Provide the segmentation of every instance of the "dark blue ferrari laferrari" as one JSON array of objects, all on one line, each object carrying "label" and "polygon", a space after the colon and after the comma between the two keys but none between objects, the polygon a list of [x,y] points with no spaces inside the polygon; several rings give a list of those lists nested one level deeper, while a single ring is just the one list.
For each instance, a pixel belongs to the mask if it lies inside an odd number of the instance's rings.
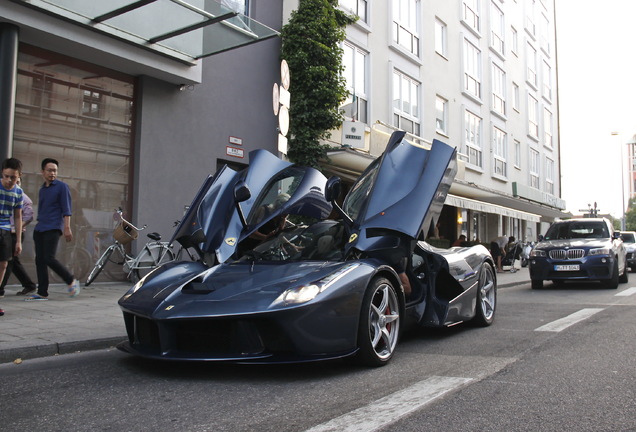
[{"label": "dark blue ferrari laferrari", "polygon": [[496,303],[496,280],[491,254],[481,245],[466,248],[436,249],[421,240],[438,217],[456,171],[456,149],[436,140],[429,148],[408,143],[403,131],[392,134],[384,153],[367,168],[339,205],[341,180],[334,177],[327,179],[317,170],[288,163],[261,149],[250,153],[250,166],[240,172],[224,167],[204,182],[172,239],[198,252],[199,260],[167,263],[138,282],[119,300],[129,338],[118,347],[132,354],[155,359],[241,362],[303,362],[354,356],[363,364],[381,366],[393,357],[401,331],[408,326],[449,326],[468,321],[485,326],[493,322]]}]

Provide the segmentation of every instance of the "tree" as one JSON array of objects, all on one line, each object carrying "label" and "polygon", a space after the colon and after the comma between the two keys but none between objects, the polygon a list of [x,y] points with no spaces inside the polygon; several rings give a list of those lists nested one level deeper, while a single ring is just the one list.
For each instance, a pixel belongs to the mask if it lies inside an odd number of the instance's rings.
[{"label": "tree", "polygon": [[628,209],[625,214],[625,226],[627,231],[636,231],[636,198],[633,197],[629,199],[628,205]]},{"label": "tree", "polygon": [[337,8],[338,0],[300,0],[298,9],[292,12],[289,22],[282,29],[282,58],[286,60],[290,68],[291,82],[290,88],[291,96],[288,156],[292,162],[317,168],[319,160],[326,155],[326,146],[320,143],[320,139],[330,139],[330,131],[340,126],[344,118],[338,107],[347,95],[346,83],[343,77],[342,52],[340,45],[345,39],[345,27],[357,20]]}]

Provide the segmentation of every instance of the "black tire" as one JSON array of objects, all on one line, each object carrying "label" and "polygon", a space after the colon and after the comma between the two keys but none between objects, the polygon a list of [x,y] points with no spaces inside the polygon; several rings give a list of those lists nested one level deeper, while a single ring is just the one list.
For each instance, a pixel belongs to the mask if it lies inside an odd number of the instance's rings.
[{"label": "black tire", "polygon": [[618,263],[616,259],[614,266],[612,274],[612,278],[608,280],[603,282],[603,284],[606,288],[611,289],[617,289],[619,284],[619,274]]},{"label": "black tire", "polygon": [[493,267],[488,263],[484,263],[480,271],[477,294],[477,299],[475,309],[475,316],[471,322],[477,326],[484,327],[491,325],[494,320],[497,300],[496,277],[495,279]]},{"label": "black tire", "polygon": [[526,258],[522,258],[521,261],[521,267],[524,268],[528,266],[528,259]]},{"label": "black tire", "polygon": [[144,248],[140,253],[136,261],[136,266],[130,274],[130,278],[133,283],[138,281],[156,268],[164,264],[175,260],[174,252],[166,246],[158,244],[152,244]]},{"label": "black tire", "polygon": [[543,280],[537,280],[533,279],[532,281],[531,279],[531,288],[534,290],[538,290],[543,289]]},{"label": "black tire", "polygon": [[627,265],[625,265],[623,273],[619,278],[619,283],[628,283],[629,281],[629,269]]},{"label": "black tire", "polygon": [[400,330],[400,306],[398,294],[393,284],[387,279],[383,277],[378,277],[371,282],[365,293],[362,304],[358,333],[358,346],[359,350],[355,359],[361,364],[374,367],[385,366],[393,356],[398,341]]},{"label": "black tire", "polygon": [[115,245],[111,245],[102,255],[98,260],[93,268],[89,274],[85,284],[85,286],[89,286],[97,277],[100,273],[108,261],[115,248]]}]

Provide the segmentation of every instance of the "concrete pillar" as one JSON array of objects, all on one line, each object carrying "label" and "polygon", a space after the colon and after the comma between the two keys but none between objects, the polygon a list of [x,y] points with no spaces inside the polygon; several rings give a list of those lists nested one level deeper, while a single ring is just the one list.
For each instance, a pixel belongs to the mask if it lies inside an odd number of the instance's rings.
[{"label": "concrete pillar", "polygon": [[12,156],[15,110],[17,83],[17,66],[19,34],[19,29],[16,25],[8,23],[0,23],[0,160]]}]

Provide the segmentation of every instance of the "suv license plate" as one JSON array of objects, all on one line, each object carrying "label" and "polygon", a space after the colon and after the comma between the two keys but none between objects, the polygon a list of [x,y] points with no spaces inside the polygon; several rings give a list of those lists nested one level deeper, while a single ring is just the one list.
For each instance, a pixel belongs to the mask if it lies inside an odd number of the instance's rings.
[{"label": "suv license plate", "polygon": [[580,266],[577,264],[575,265],[555,265],[554,268],[555,271],[578,271],[580,270]]}]

